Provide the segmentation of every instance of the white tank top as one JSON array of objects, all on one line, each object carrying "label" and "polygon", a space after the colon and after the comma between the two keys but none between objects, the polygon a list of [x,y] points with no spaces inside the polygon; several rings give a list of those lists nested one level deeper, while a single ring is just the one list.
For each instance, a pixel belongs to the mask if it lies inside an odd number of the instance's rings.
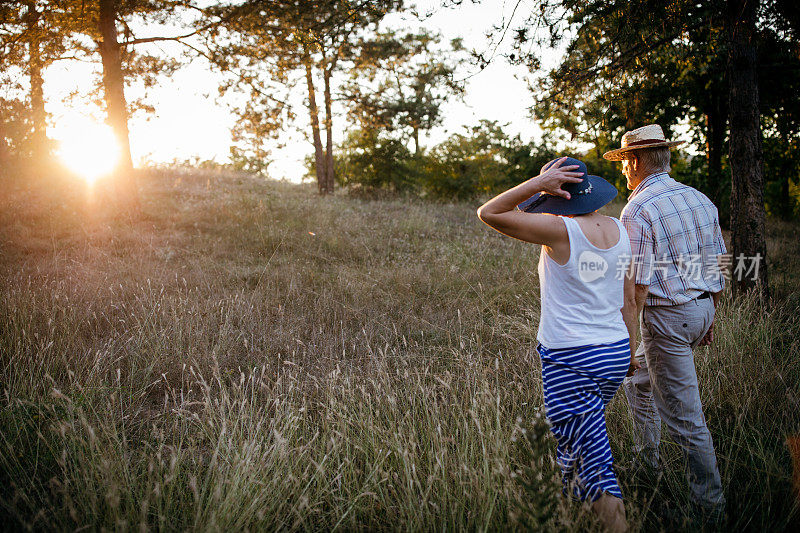
[{"label": "white tank top", "polygon": [[612,217],[619,229],[620,238],[615,245],[607,249],[598,248],[587,239],[576,221],[568,217],[560,217],[565,222],[570,244],[570,257],[566,264],[560,265],[542,249],[538,266],[541,298],[541,315],[537,340],[548,349],[612,343],[629,337],[621,312],[624,299],[624,278],[631,260],[631,247],[627,232],[619,220]]}]

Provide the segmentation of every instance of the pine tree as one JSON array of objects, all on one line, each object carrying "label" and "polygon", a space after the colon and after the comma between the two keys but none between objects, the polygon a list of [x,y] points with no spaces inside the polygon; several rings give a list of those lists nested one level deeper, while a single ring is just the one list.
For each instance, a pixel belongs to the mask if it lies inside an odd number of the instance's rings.
[{"label": "pine tree", "polygon": [[[16,69],[23,73],[28,87],[19,87],[20,97],[26,108],[25,117],[19,116],[26,124],[4,125],[0,130],[0,152],[5,153],[4,159],[10,157],[13,145],[18,157],[30,159],[34,167],[39,168],[49,159],[51,148],[47,133],[47,117],[43,88],[43,72],[52,63],[67,56],[74,44],[63,30],[58,9],[54,9],[50,2],[39,0],[24,0],[0,4],[0,69],[6,72]],[[0,123],[14,118],[0,118]],[[6,102],[9,106],[14,107],[13,102]],[[5,79],[4,83],[9,84],[11,80]]]},{"label": "pine tree", "polygon": [[55,0],[51,6],[60,10],[62,27],[64,32],[88,37],[94,45],[81,47],[82,51],[90,56],[99,56],[102,66],[102,84],[108,125],[112,128],[120,149],[120,156],[115,175],[120,205],[137,212],[140,204],[131,154],[129,128],[130,106],[125,93],[125,86],[136,76],[152,77],[172,72],[178,65],[175,59],[167,59],[137,50],[141,45],[162,41],[172,41],[181,42],[205,30],[215,22],[175,35],[163,35],[137,36],[132,29],[135,22],[153,29],[154,33],[167,23],[182,26],[189,24],[187,14],[201,11],[192,0]]},{"label": "pine tree", "polygon": [[355,115],[359,118],[362,128],[375,128],[397,132],[413,142],[415,155],[420,155],[420,134],[441,123],[443,104],[453,98],[459,98],[463,93],[463,84],[454,78],[456,70],[465,60],[465,51],[460,40],[455,40],[447,46],[442,45],[440,37],[426,31],[402,34],[392,31],[386,31],[368,36],[356,44],[352,52],[353,65],[343,91]]},{"label": "pine tree", "polygon": [[[323,195],[334,192],[335,170],[333,151],[333,124],[334,74],[346,63],[349,50],[368,28],[373,28],[386,12],[397,7],[398,2],[382,0],[316,0],[306,2],[251,0],[232,7],[217,7],[216,15],[229,21],[214,36],[209,44],[213,51],[210,55],[219,69],[233,73],[233,78],[223,89],[235,88],[248,91],[252,100],[239,112],[243,119],[240,126],[258,146],[264,139],[254,133],[278,135],[287,119],[297,116],[284,95],[289,87],[302,83],[306,91],[311,140],[314,150],[315,170],[319,193]],[[324,117],[320,121],[319,88],[320,80],[322,85],[322,102]]]}]

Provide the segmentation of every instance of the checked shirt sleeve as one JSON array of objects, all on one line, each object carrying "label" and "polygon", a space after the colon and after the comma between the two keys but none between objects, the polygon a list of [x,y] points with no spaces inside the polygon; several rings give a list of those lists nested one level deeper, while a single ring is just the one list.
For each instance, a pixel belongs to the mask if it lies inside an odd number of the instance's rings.
[{"label": "checked shirt sleeve", "polygon": [[621,220],[628,233],[631,245],[632,259],[634,263],[635,283],[639,285],[651,285],[653,259],[655,255],[654,237],[652,223],[647,211],[637,206],[630,210],[625,209],[622,214]]}]

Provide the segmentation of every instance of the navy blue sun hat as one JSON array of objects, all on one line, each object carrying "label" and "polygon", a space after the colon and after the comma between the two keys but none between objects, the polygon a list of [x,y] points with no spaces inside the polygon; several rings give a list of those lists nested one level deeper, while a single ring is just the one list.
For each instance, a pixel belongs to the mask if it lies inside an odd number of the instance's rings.
[{"label": "navy blue sun hat", "polygon": [[[615,186],[599,176],[589,175],[585,163],[572,157],[568,157],[560,166],[576,165],[580,168],[571,171],[583,173],[583,181],[574,183],[566,183],[561,187],[571,195],[570,199],[541,192],[516,206],[521,211],[529,213],[545,213],[557,215],[579,215],[594,212],[607,204],[617,196],[618,192]],[[542,170],[547,170],[561,158],[557,158],[547,163]]]}]

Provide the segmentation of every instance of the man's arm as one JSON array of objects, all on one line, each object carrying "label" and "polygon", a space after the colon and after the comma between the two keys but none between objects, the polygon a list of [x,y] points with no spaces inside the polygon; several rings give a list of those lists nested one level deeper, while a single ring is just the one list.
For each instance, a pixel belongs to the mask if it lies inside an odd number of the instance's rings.
[{"label": "man's arm", "polygon": [[621,220],[627,231],[630,240],[632,256],[631,275],[635,283],[635,297],[637,318],[642,312],[646,301],[651,281],[653,258],[655,254],[652,223],[648,214],[645,210],[629,210],[630,204],[622,212]]},{"label": "man's arm", "polygon": [[[725,286],[725,271],[728,264],[726,260],[727,256],[727,250],[719,223],[719,217],[716,207],[712,205],[713,209],[714,233],[714,248],[716,264],[715,270],[718,276],[716,280],[712,280],[712,286],[715,285],[713,281],[717,281],[720,290],[716,292],[712,292],[712,299],[715,309],[718,307],[722,292]],[[698,344],[700,346],[706,346],[712,344],[714,337],[714,318],[709,329]]]},{"label": "man's arm", "polygon": [[[714,319],[712,322],[708,330],[701,341],[699,342],[698,346],[704,346],[711,345],[714,339]],[[721,296],[722,291],[718,291],[720,292],[711,293],[713,302],[715,309],[718,307]]]},{"label": "man's arm", "polygon": [[[720,301],[722,292],[725,286],[725,276],[727,249],[721,231],[716,213],[715,214],[715,236],[714,243],[716,254],[716,266],[715,270],[719,274],[717,279],[720,290],[716,292],[711,292],[713,304],[716,310]],[[698,346],[707,346],[711,345],[714,339],[714,318],[707,332],[698,344]]]},{"label": "man's arm", "polygon": [[628,331],[630,341],[631,361],[629,368],[628,375],[632,375],[636,369],[642,368],[635,356],[637,347],[638,335],[638,317],[636,295],[636,286],[634,280],[634,266],[632,262],[629,270],[625,277],[624,284],[624,298],[622,312],[624,322]]},{"label": "man's arm", "polygon": [[[629,203],[623,211],[621,217],[621,221],[626,229],[630,240],[632,256],[629,274],[631,287],[626,290],[628,294],[632,293],[632,303],[628,304],[632,307],[636,334],[632,340],[632,351],[636,348],[635,343],[638,339],[639,319],[644,308],[649,290],[652,260],[654,252],[654,241],[652,231],[652,226],[649,216],[645,210],[636,207]],[[640,364],[635,359],[635,350],[629,370],[629,376]]]},{"label": "man's arm", "polygon": [[[645,285],[635,284],[634,289],[635,320],[637,337],[639,332],[639,318],[642,314],[649,291],[649,285]],[[636,360],[635,365],[632,361],[631,372],[636,368],[640,368],[641,365]],[[635,359],[635,352],[632,358],[633,362]]]},{"label": "man's arm", "polygon": [[636,309],[637,317],[640,316],[643,310],[649,290],[649,285],[645,285],[635,284],[635,295]]}]

